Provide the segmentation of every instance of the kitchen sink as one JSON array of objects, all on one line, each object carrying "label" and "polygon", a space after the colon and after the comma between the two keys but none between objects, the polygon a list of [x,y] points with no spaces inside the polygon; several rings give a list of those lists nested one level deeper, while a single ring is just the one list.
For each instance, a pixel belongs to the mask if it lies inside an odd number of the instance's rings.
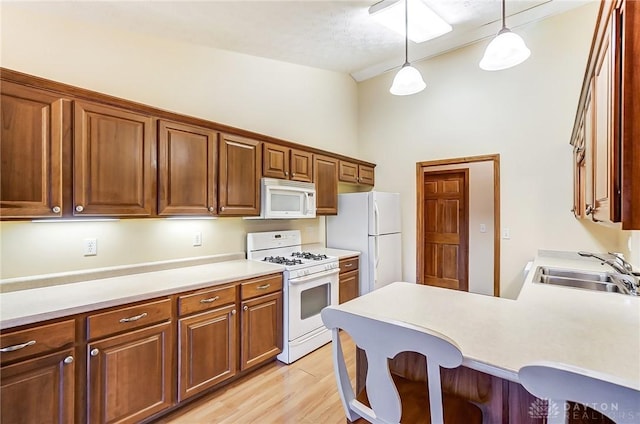
[{"label": "kitchen sink", "polygon": [[534,282],[590,290],[627,294],[631,294],[623,282],[623,275],[601,272],[592,272],[557,268],[545,267],[538,267],[534,276]]}]

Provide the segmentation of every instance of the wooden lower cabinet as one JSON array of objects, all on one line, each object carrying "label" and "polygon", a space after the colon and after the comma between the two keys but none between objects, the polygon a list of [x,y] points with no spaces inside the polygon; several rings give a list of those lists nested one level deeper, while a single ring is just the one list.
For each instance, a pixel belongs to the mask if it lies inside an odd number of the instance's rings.
[{"label": "wooden lower cabinet", "polygon": [[237,316],[235,303],[225,307],[183,318],[178,321],[179,343],[179,367],[179,388],[178,397],[180,401],[203,391],[235,375],[237,370]]},{"label": "wooden lower cabinet", "polygon": [[74,350],[68,349],[63,351],[27,360],[0,368],[1,391],[0,396],[1,401],[0,420],[3,424],[24,423],[74,423],[74,387],[75,373]]},{"label": "wooden lower cabinet", "polygon": [[[444,409],[444,423],[481,424],[485,423],[544,424],[547,420],[544,414],[548,406],[547,401],[537,398],[531,394],[520,384],[463,366],[451,369],[441,368],[441,383],[444,396],[458,400],[451,403],[457,407],[447,409],[446,402]],[[414,352],[401,352],[389,362],[390,372],[410,381],[427,382],[425,355]],[[613,424],[613,422],[596,411],[581,405],[570,402],[566,414],[566,422],[570,424]],[[364,389],[367,370],[367,361],[365,352],[357,347],[356,356],[356,392],[360,393]],[[482,418],[471,420],[469,412],[477,407],[482,411]]]},{"label": "wooden lower cabinet", "polygon": [[339,275],[339,304],[344,303],[359,296],[359,258],[355,257],[349,258],[341,259],[339,263],[340,274]]},{"label": "wooden lower cabinet", "polygon": [[242,344],[241,353],[241,369],[244,370],[262,363],[274,357],[282,351],[283,335],[283,292],[278,292],[250,299],[242,302],[241,329]]},{"label": "wooden lower cabinet", "polygon": [[165,409],[172,405],[172,376],[173,352],[172,323],[167,322],[88,343],[87,348],[87,420],[92,423],[131,423],[140,421]]}]

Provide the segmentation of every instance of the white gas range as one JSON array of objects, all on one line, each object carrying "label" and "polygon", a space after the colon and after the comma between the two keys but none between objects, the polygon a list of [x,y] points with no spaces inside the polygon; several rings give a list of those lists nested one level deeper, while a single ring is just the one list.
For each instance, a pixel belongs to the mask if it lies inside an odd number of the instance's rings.
[{"label": "white gas range", "polygon": [[291,363],[330,341],[331,334],[322,323],[320,312],[324,307],[338,303],[338,280],[339,266],[337,258],[302,251],[300,230],[253,233],[247,234],[247,259],[264,261],[281,264],[285,267],[283,284],[284,298],[283,307],[284,329],[283,352],[276,358],[287,364]]}]

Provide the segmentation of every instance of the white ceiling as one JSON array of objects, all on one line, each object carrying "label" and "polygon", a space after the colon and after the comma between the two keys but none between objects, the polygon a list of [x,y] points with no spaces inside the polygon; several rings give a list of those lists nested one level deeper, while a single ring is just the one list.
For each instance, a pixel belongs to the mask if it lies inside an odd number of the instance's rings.
[{"label": "white ceiling", "polygon": [[[59,15],[97,25],[113,27],[272,59],[351,74],[356,81],[361,81],[400,66],[404,60],[404,38],[372,20],[368,15],[368,8],[377,1],[326,1],[318,0],[296,1],[242,0],[226,1],[58,1],[12,2],[13,6],[32,9],[39,12]],[[415,62],[495,35],[500,28],[501,0],[422,0],[453,26],[453,31],[436,39],[419,44],[409,43],[409,60]],[[507,25],[513,29],[526,24],[582,5],[591,0],[508,0],[507,5]]]}]

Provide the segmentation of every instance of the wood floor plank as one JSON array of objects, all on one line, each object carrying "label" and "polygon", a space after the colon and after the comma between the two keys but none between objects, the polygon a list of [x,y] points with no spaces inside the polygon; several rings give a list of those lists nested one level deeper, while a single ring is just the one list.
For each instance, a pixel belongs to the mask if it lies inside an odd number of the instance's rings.
[{"label": "wood floor plank", "polygon": [[[250,375],[194,402],[156,421],[157,424],[259,424],[344,424],[346,420],[337,389],[333,368],[331,345],[330,343],[290,365],[285,365],[277,361],[260,368]],[[355,345],[346,333],[340,332],[347,366],[353,385],[355,380]]]}]

